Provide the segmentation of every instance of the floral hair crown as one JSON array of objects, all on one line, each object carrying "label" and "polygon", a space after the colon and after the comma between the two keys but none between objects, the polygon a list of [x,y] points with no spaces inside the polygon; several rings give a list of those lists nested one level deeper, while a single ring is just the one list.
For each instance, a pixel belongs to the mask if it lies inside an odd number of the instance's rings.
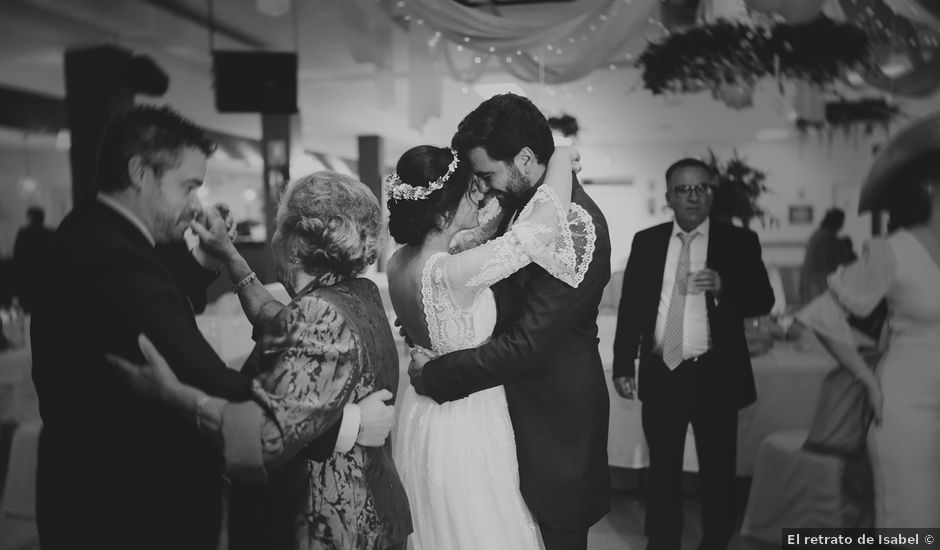
[{"label": "floral hair crown", "polygon": [[446,173],[437,179],[428,183],[428,187],[416,187],[402,182],[397,173],[388,176],[385,181],[386,192],[388,199],[403,200],[421,200],[425,199],[433,192],[442,188],[449,178],[455,171],[459,163],[458,157],[456,152],[453,148],[449,148],[452,158]]}]

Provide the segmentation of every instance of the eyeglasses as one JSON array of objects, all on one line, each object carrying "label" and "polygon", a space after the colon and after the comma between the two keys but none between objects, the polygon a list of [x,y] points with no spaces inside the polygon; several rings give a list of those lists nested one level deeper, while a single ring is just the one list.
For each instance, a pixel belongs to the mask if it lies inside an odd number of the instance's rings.
[{"label": "eyeglasses", "polygon": [[672,192],[678,197],[684,198],[690,196],[694,192],[697,196],[710,195],[714,192],[714,186],[707,184],[697,184],[695,185],[678,185],[672,188]]}]

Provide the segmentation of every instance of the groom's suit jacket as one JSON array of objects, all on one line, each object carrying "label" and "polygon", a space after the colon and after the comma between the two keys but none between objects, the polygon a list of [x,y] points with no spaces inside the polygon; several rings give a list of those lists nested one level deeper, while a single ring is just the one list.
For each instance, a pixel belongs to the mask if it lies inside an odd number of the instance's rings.
[{"label": "groom's suit jacket", "polygon": [[[720,274],[723,289],[720,301],[706,293],[706,309],[714,359],[705,364],[712,372],[700,378],[702,386],[696,390],[713,397],[716,403],[741,408],[755,401],[756,395],[748,346],[745,336],[743,319],[766,314],[773,305],[774,297],[761,256],[761,249],[756,234],[723,222],[711,220],[706,265]],[[672,237],[673,221],[638,232],[635,236],[624,276],[614,347],[613,377],[636,376],[635,358],[640,357],[638,381],[639,398],[644,401],[670,398],[666,382],[669,373],[660,359],[654,357],[654,336],[669,241]]]},{"label": "groom's suit jacket", "polygon": [[493,287],[498,307],[498,319],[492,340],[476,348],[449,353],[426,364],[423,375],[426,392],[439,403],[459,399],[486,388],[504,385],[515,434],[522,495],[535,516],[552,527],[566,529],[586,528],[608,512],[610,484],[607,456],[609,398],[598,348],[596,317],[603,290],[610,277],[610,244],[605,216],[574,179],[571,204],[580,206],[591,216],[596,234],[595,249],[586,275],[578,288],[570,287],[533,263]]}]

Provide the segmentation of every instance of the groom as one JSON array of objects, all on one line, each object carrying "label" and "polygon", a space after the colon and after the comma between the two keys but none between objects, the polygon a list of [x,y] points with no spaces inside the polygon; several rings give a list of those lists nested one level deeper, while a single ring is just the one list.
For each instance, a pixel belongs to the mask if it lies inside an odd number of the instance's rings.
[{"label": "groom", "polygon": [[[499,315],[492,339],[478,348],[457,351],[427,362],[418,355],[409,368],[410,379],[418,394],[430,396],[439,403],[461,399],[475,392],[504,385],[515,434],[522,496],[538,520],[546,550],[586,549],[588,528],[608,512],[610,483],[607,459],[609,399],[598,349],[596,317],[602,292],[610,276],[610,246],[606,220],[576,179],[573,184],[571,209],[597,238],[578,256],[585,277],[576,289],[568,286],[534,263],[494,286]],[[521,96],[502,94],[485,101],[461,122],[451,144],[507,211],[503,231],[542,183],[546,165],[555,147],[547,120],[532,102]]]}]

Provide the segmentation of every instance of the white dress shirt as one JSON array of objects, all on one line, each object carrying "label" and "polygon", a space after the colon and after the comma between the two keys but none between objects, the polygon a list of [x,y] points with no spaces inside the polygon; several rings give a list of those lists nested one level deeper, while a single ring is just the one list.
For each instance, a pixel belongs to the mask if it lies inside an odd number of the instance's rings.
[{"label": "white dress shirt", "polygon": [[[686,295],[683,328],[683,359],[689,359],[703,354],[711,348],[711,341],[709,328],[705,292]],[[664,335],[669,307],[673,292],[679,259],[683,244],[678,235],[684,231],[674,222],[667,252],[654,336],[657,352],[662,353]],[[698,235],[690,242],[690,260],[689,275],[706,268],[710,221],[707,219],[689,233]]]}]

